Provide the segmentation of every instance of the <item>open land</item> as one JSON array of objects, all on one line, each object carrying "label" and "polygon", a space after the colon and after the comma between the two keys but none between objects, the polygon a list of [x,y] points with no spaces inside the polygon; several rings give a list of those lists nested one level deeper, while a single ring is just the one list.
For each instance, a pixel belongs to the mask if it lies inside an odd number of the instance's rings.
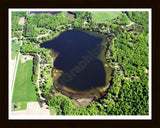
[{"label": "open land", "polygon": [[26,61],[25,63],[21,63],[21,61],[19,61],[16,77],[15,82],[14,88],[13,92],[12,103],[21,102],[37,101],[36,94],[34,87],[31,80],[32,73],[33,61],[31,60]]},{"label": "open land", "polygon": [[110,11],[112,12],[101,12],[93,11],[91,12],[93,16],[93,21],[97,23],[102,23],[110,20],[115,18],[121,14],[121,12],[117,12],[113,11],[114,12]]}]

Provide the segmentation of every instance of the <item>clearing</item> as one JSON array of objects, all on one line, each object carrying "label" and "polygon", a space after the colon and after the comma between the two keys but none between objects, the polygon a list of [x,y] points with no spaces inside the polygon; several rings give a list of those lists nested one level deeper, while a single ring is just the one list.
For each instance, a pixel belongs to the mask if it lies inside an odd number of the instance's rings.
[{"label": "clearing", "polygon": [[75,15],[68,12],[66,14],[67,19],[68,18],[75,19]]},{"label": "clearing", "polygon": [[11,112],[11,115],[50,115],[50,110],[46,108],[48,108],[48,106],[47,105],[43,103],[42,106],[41,106],[39,102],[28,102],[27,105],[27,109],[26,110],[14,111]]},{"label": "clearing", "polygon": [[34,85],[32,83],[32,79],[31,81],[32,74],[33,60],[29,60],[24,63],[21,63],[21,61],[19,61],[18,67],[15,80],[14,91],[13,89],[12,103],[22,102],[37,101],[36,92],[34,88]]},{"label": "clearing", "polygon": [[20,41],[12,41],[11,46],[11,59],[15,59],[15,57],[19,57],[18,56],[20,45]]},{"label": "clearing", "polygon": [[100,23],[105,23],[105,22],[115,18],[121,14],[123,12],[113,11],[107,11],[109,12],[103,11],[105,12],[101,11],[91,11],[93,20],[93,22]]},{"label": "clearing", "polygon": [[20,57],[21,63],[24,63],[28,60],[33,60],[33,56],[27,55],[21,55]]}]

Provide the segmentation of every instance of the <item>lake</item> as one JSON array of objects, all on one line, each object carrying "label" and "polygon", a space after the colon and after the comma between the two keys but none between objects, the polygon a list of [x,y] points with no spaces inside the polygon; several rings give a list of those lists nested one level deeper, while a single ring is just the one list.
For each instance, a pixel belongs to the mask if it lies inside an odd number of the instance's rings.
[{"label": "lake", "polygon": [[49,41],[43,43],[39,46],[49,49],[50,49],[58,53],[58,55],[53,64],[55,68],[61,71],[63,71],[62,75],[57,79],[56,85],[61,91],[65,92],[65,94],[69,91],[73,93],[81,92],[81,95],[83,91],[89,94],[88,91],[94,90],[98,88],[105,87],[109,82],[111,73],[111,69],[109,67],[105,67],[104,64],[106,63],[105,56],[105,48],[102,44],[104,43],[104,39],[98,34],[94,33],[86,32],[78,30],[71,30],[63,32],[59,35],[59,36]]}]

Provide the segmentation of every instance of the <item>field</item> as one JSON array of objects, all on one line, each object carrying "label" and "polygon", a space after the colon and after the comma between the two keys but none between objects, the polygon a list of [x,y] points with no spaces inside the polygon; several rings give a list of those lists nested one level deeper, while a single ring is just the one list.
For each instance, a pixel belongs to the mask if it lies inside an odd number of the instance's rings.
[{"label": "field", "polygon": [[12,40],[12,42],[11,46],[12,44],[11,49],[11,59],[15,59],[16,56],[17,58],[18,54],[20,45],[20,41],[14,42]]},{"label": "field", "polygon": [[32,74],[33,60],[29,60],[24,63],[21,63],[19,60],[19,63],[16,76],[14,88],[13,92],[12,103],[26,102],[33,101],[37,101],[36,94],[36,92],[32,83],[31,78]]},{"label": "field", "polygon": [[122,12],[111,11],[107,12],[99,11],[100,12],[92,11],[91,10],[93,20],[92,18],[92,20],[97,23],[102,23],[110,20],[115,18],[121,14]]},{"label": "field", "polygon": [[13,110],[12,111],[25,110],[27,109],[27,102],[20,102],[15,104],[17,104],[17,109],[15,110],[13,109],[14,107],[14,103],[12,103],[12,107]]},{"label": "field", "polygon": [[48,84],[47,84],[49,88],[53,83],[51,76],[51,72],[46,72],[46,75],[48,79]]}]

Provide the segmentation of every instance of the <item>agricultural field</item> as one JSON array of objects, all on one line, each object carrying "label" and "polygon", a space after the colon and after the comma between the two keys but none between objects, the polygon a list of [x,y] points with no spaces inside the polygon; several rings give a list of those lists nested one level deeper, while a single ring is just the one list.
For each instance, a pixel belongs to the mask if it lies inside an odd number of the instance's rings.
[{"label": "agricultural field", "polygon": [[107,21],[109,21],[115,18],[121,14],[123,13],[121,12],[111,11],[107,12],[99,11],[93,11],[91,12],[93,20],[92,18],[92,20],[97,23],[103,23]]},{"label": "agricultural field", "polygon": [[37,101],[36,92],[32,83],[31,76],[32,78],[32,70],[33,64],[33,60],[29,60],[24,63],[21,63],[19,60],[19,63],[16,76],[14,88],[13,92],[12,103],[22,102]]}]

